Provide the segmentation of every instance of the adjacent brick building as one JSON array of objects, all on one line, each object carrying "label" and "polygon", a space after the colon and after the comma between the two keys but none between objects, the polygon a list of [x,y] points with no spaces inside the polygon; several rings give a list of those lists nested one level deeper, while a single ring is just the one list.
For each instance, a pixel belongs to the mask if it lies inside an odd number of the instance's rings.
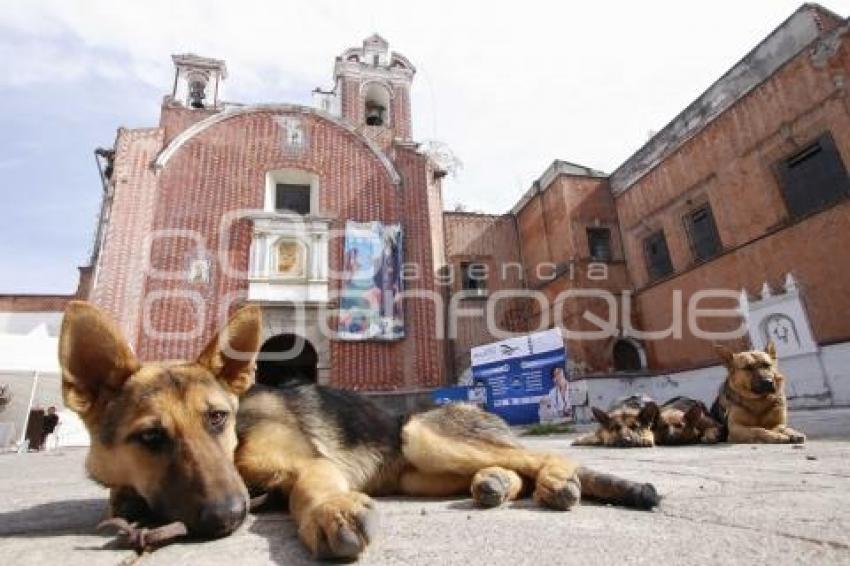
[{"label": "adjacent brick building", "polygon": [[[558,323],[572,331],[600,328],[588,316],[607,321],[612,310],[607,301],[581,295],[587,288],[608,291],[616,305],[614,331],[598,338],[566,339],[574,375],[599,377],[590,388],[600,405],[623,393],[689,394],[710,400],[722,372],[709,369],[716,362],[710,338],[694,336],[687,324],[669,336],[647,339],[640,334],[668,329],[679,304],[686,321],[691,300],[707,289],[726,290],[729,296],[695,303],[699,308],[736,309],[729,317],[701,320],[698,329],[716,332],[733,330],[744,321],[747,328],[730,345],[762,347],[768,339],[777,340],[785,368],[796,374],[791,393],[799,403],[850,402],[850,323],[845,315],[850,307],[850,180],[846,171],[850,160],[850,37],[847,20],[816,4],[805,4],[610,175],[568,162],[555,161],[500,222],[515,227],[516,250],[485,236],[493,218],[482,215],[478,237],[466,235],[470,248],[449,249],[448,263],[458,266],[471,250],[488,263],[510,262],[519,256],[524,267],[524,289],[545,294],[549,316],[532,304],[527,322],[529,329]],[[553,305],[555,297],[566,290],[574,295]],[[454,344],[455,360],[463,360],[460,343]],[[492,281],[493,289],[504,285],[504,281]]]}]

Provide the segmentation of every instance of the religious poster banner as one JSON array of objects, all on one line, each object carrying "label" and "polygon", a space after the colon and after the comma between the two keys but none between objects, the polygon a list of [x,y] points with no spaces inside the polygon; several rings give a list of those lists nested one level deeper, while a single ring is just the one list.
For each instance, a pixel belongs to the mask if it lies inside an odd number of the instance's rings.
[{"label": "religious poster banner", "polygon": [[386,225],[380,222],[361,222],[347,221],[345,235],[342,289],[339,304],[339,317],[338,338],[345,340],[396,340],[404,337],[404,323],[401,297],[402,285],[401,273],[402,261],[402,230],[399,224]]}]

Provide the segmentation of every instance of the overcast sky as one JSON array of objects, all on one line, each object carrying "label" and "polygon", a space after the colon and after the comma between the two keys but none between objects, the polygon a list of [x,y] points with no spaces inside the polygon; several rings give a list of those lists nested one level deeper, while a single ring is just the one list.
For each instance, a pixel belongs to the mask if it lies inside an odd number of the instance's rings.
[{"label": "overcast sky", "polygon": [[[465,164],[463,170],[444,184],[446,207],[459,203],[484,212],[505,212],[556,157],[607,171],[614,169],[799,6],[799,0],[682,2],[672,1],[515,2],[500,8],[496,2],[303,1],[71,1],[1,0],[0,7],[0,188],[3,215],[0,224],[0,292],[72,292],[76,283],[76,268],[87,260],[101,193],[92,150],[113,144],[116,128],[156,126],[161,98],[172,87],[171,53],[189,52],[225,59],[230,70],[224,98],[240,102],[290,102],[308,104],[314,86],[330,87],[334,56],[376,31],[418,68],[413,91],[414,138],[445,141]],[[850,14],[850,0],[829,0],[828,7],[845,16]]]}]

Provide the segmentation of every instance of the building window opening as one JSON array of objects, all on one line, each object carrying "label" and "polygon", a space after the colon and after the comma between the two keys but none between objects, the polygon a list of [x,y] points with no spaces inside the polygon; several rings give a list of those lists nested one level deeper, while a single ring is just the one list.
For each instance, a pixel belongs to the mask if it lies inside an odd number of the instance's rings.
[{"label": "building window opening", "polygon": [[644,245],[649,275],[651,280],[656,280],[664,277],[672,273],[673,269],[665,236],[663,230],[657,232],[646,238]]},{"label": "building window opening", "polygon": [[384,126],[388,124],[388,111],[390,100],[389,91],[383,86],[379,84],[373,83],[368,86],[366,91],[365,104],[365,124],[372,126]]},{"label": "building window opening", "polygon": [[710,206],[708,204],[688,213],[685,217],[685,224],[687,233],[688,233],[693,254],[696,261],[705,261],[715,256],[720,252],[722,248],[713,216]]},{"label": "building window opening", "polygon": [[206,84],[204,81],[195,79],[190,82],[189,93],[189,104],[191,108],[200,109],[205,108],[206,88]]},{"label": "building window opening", "polygon": [[487,294],[487,268],[486,264],[479,262],[463,262],[460,264],[461,272],[461,287],[463,291],[467,291],[474,295],[483,296]]},{"label": "building window opening", "polygon": [[619,339],[614,345],[613,352],[614,370],[620,372],[638,371],[643,369],[643,365],[640,353],[637,346],[628,340]]},{"label": "building window opening", "polygon": [[256,373],[256,381],[263,385],[274,387],[285,387],[302,383],[316,383],[317,379],[318,353],[310,342],[294,334],[280,334],[270,338],[263,344],[258,357]]},{"label": "building window opening", "polygon": [[612,260],[611,239],[610,229],[606,228],[588,228],[587,233],[590,256],[592,260],[602,262],[609,262]]},{"label": "building window opening", "polygon": [[825,208],[847,197],[850,192],[850,180],[840,154],[831,135],[827,133],[823,135],[807,147],[779,163],[777,167],[785,200],[792,218],[798,218]]},{"label": "building window opening", "polygon": [[309,215],[311,211],[311,189],[310,185],[296,184],[290,184],[278,183],[275,188],[275,212],[303,215]]},{"label": "building window opening", "polygon": [[366,106],[366,124],[372,126],[380,126],[384,125],[385,118],[384,116],[386,109],[379,104],[367,101]]}]

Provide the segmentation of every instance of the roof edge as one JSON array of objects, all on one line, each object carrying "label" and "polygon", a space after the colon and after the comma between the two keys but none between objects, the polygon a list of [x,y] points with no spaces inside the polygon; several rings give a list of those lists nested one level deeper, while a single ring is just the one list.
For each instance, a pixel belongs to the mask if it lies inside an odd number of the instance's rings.
[{"label": "roof edge", "polygon": [[610,175],[612,192],[615,196],[625,192],[663,161],[740,100],[770,78],[786,64],[792,60],[823,35],[821,25],[814,12],[836,19],[839,26],[848,20],[815,3],[805,3],[798,8],[736,63],[619,166]]}]

